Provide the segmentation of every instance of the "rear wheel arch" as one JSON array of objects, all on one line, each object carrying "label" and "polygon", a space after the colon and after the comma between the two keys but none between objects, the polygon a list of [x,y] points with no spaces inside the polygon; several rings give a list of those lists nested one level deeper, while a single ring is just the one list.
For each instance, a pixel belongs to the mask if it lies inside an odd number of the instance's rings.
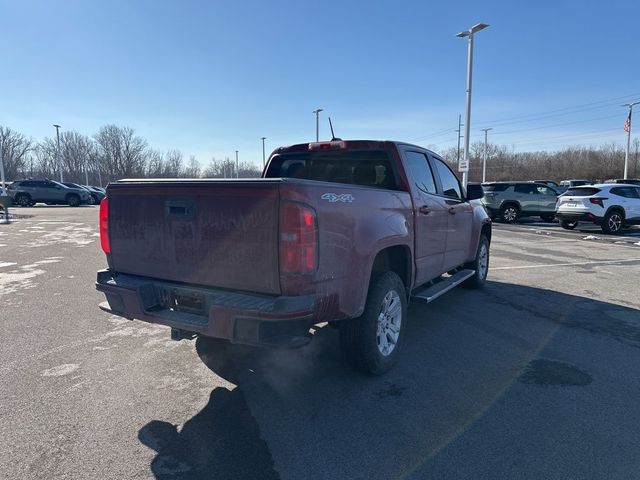
[{"label": "rear wheel arch", "polygon": [[412,259],[409,247],[405,245],[397,245],[384,248],[377,253],[372,265],[369,283],[378,276],[383,274],[389,270],[397,274],[403,282],[407,293],[411,288],[413,276]]},{"label": "rear wheel arch", "polygon": [[622,215],[621,216],[624,221],[626,219],[624,207],[615,205],[608,208],[604,216],[606,216],[613,212],[617,212]]},{"label": "rear wheel arch", "polygon": [[491,223],[486,223],[482,226],[480,234],[486,237],[489,242],[489,244],[491,243],[492,229]]}]

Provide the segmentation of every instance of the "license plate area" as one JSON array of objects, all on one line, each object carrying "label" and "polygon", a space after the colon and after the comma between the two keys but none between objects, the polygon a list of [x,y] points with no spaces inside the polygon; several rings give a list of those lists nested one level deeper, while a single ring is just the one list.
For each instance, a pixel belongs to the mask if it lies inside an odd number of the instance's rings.
[{"label": "license plate area", "polygon": [[204,295],[197,293],[175,289],[172,289],[170,293],[169,302],[169,306],[171,310],[194,314],[205,315],[206,311],[206,302]]},{"label": "license plate area", "polygon": [[577,207],[577,202],[568,202],[565,204],[569,207]]}]

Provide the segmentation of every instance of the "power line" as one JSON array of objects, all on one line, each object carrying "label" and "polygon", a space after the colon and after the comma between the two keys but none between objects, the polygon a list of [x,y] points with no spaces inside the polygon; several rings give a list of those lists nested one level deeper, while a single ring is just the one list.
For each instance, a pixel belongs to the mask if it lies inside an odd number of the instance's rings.
[{"label": "power line", "polygon": [[593,118],[561,123],[557,124],[547,125],[536,127],[506,131],[502,131],[494,133],[493,135],[502,135],[506,134],[523,132],[557,127],[571,125],[581,123],[585,123],[593,121],[609,119],[616,118],[620,118],[619,114],[614,115],[609,115],[609,116]]},{"label": "power line", "polygon": [[[526,121],[532,121],[553,116],[569,114],[591,109],[589,107],[593,107],[592,109],[602,108],[610,106],[617,105],[619,102],[632,97],[636,97],[640,96],[640,93],[637,93],[588,103],[535,113],[481,122],[483,124],[490,124],[495,125],[507,123],[524,123],[525,121],[519,122],[515,122],[522,119],[531,119]],[[532,117],[539,117],[541,118],[532,119]]]}]

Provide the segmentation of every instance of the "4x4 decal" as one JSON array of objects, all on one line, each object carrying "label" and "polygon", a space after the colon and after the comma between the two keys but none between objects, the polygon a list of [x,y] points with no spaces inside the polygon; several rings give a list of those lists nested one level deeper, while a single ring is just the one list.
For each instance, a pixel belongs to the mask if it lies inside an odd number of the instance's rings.
[{"label": "4x4 decal", "polygon": [[355,198],[350,194],[340,194],[330,193],[326,193],[321,196],[321,199],[329,201],[331,203],[339,202],[348,203],[352,203]]}]

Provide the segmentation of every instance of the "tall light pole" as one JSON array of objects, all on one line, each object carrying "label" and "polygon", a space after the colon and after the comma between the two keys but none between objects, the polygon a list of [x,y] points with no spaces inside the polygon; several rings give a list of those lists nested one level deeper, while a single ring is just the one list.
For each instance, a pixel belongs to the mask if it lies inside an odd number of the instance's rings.
[{"label": "tall light pole", "polygon": [[56,152],[56,159],[59,169],[60,177],[60,181],[62,184],[63,180],[63,176],[62,167],[60,160],[60,141],[59,130],[62,126],[54,124],[53,126],[56,128],[57,143]]},{"label": "tall light pole", "polygon": [[265,141],[266,137],[261,137],[262,143],[262,148],[263,166],[263,170],[266,165],[265,148]]},{"label": "tall light pole", "polygon": [[459,165],[458,170],[463,172],[463,183],[466,188],[468,180],[469,160],[469,146],[470,128],[471,106],[472,78],[473,56],[473,44],[474,34],[490,25],[479,23],[469,28],[471,29],[458,33],[456,36],[461,38],[468,37],[467,79],[466,92],[466,106],[465,125],[464,148],[464,154],[463,161]]},{"label": "tall light pole", "polygon": [[316,142],[320,141],[319,140],[319,113],[323,111],[323,109],[319,108],[313,111],[313,112],[316,116]]},{"label": "tall light pole", "polygon": [[624,170],[624,177],[625,181],[628,177],[628,163],[630,146],[631,130],[631,120],[633,108],[634,105],[640,104],[640,102],[635,102],[631,103],[622,105],[628,107],[629,111],[626,123],[624,128],[627,133],[627,142],[625,155]]},{"label": "tall light pole", "polygon": [[483,163],[482,178],[482,182],[483,184],[486,180],[486,171],[487,151],[487,146],[488,148],[487,139],[487,135],[488,131],[492,130],[494,128],[486,128],[481,130],[484,132],[484,150]]},{"label": "tall light pole", "polygon": [[4,189],[5,185],[5,176],[3,158],[3,142],[0,142],[0,179],[1,185]]},{"label": "tall light pole", "polygon": [[239,169],[238,150],[235,150],[236,162],[236,178],[239,178]]}]

